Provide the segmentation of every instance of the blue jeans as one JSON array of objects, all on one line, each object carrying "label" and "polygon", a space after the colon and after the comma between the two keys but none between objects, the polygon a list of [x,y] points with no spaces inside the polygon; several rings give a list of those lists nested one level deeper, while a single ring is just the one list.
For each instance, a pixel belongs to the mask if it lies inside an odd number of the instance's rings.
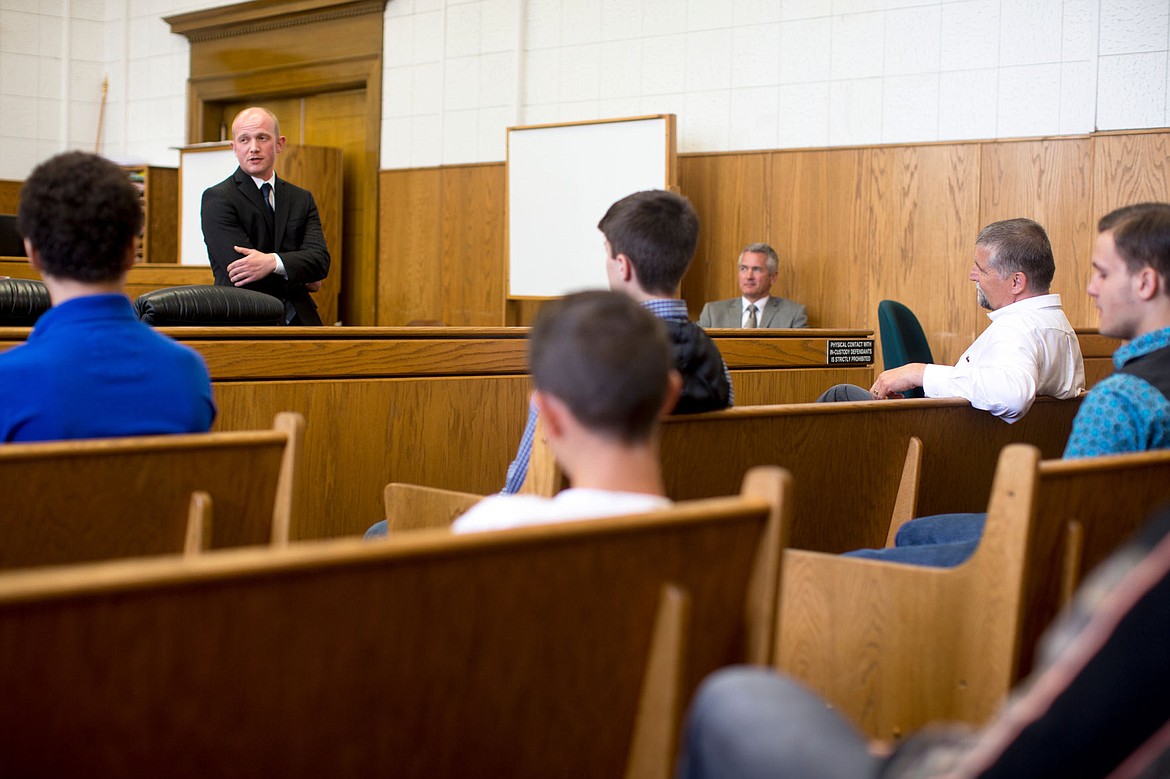
[{"label": "blue jeans", "polygon": [[902,526],[896,536],[894,548],[858,550],[846,553],[847,556],[933,567],[950,568],[965,562],[978,546],[986,517],[985,513],[958,513],[934,515],[911,520]]},{"label": "blue jeans", "polygon": [[869,753],[866,739],[821,699],[787,677],[766,669],[742,666],[722,669],[708,677],[695,695],[684,730],[684,738],[676,779],[761,779],[769,777],[836,779],[859,779],[876,775],[880,761]]}]

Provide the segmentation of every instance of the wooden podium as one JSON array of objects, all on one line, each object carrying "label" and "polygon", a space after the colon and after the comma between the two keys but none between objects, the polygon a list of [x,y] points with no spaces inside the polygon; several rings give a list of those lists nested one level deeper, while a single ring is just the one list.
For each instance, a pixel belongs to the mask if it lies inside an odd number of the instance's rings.
[{"label": "wooden podium", "polygon": [[[342,222],[343,218],[342,152],[340,148],[289,144],[278,156],[275,168],[278,176],[312,192],[319,211],[324,234],[331,258],[330,272],[321,289],[313,295],[324,323],[329,326],[338,320],[338,299],[343,268]],[[178,263],[185,266],[209,266],[200,220],[200,204],[203,191],[231,175],[238,165],[229,141],[194,144],[180,148],[179,189],[179,216],[180,234]]]}]

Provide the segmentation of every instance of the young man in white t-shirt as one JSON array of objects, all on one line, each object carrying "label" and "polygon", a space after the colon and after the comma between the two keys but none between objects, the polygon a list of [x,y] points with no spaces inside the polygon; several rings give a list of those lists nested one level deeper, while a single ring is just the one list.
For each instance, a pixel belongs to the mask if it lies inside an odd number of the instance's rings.
[{"label": "young man in white t-shirt", "polygon": [[530,334],[529,361],[535,387],[533,396],[548,444],[572,486],[552,498],[527,495],[493,495],[482,500],[457,519],[453,527],[456,532],[480,531],[656,510],[667,506],[658,454],[659,419],[672,408],[682,387],[670,341],[661,321],[627,295],[605,291],[576,293],[544,305]]}]

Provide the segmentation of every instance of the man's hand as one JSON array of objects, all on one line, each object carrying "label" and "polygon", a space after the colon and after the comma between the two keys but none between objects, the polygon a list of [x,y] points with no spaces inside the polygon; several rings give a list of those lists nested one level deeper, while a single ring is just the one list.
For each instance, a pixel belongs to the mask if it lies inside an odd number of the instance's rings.
[{"label": "man's hand", "polygon": [[871,389],[871,394],[875,399],[898,398],[903,397],[903,392],[922,386],[925,363],[912,363],[885,371],[878,376]]},{"label": "man's hand", "polygon": [[247,247],[234,246],[233,249],[244,256],[228,265],[227,269],[229,277],[234,286],[241,286],[261,280],[274,272],[276,268],[276,257],[270,253],[263,253]]}]

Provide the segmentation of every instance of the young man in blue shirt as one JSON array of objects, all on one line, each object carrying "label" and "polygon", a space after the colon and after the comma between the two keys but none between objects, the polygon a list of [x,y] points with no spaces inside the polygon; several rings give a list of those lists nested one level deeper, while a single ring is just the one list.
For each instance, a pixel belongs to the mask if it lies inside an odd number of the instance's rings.
[{"label": "young man in blue shirt", "polygon": [[25,343],[0,355],[0,442],[53,440],[208,431],[216,413],[208,371],[200,355],[139,322],[124,289],[126,273],[133,264],[143,216],[138,193],[122,169],[97,155],[71,151],[54,157],[38,166],[22,186],[19,225],[30,264],[41,274],[54,306],[40,317]]}]

